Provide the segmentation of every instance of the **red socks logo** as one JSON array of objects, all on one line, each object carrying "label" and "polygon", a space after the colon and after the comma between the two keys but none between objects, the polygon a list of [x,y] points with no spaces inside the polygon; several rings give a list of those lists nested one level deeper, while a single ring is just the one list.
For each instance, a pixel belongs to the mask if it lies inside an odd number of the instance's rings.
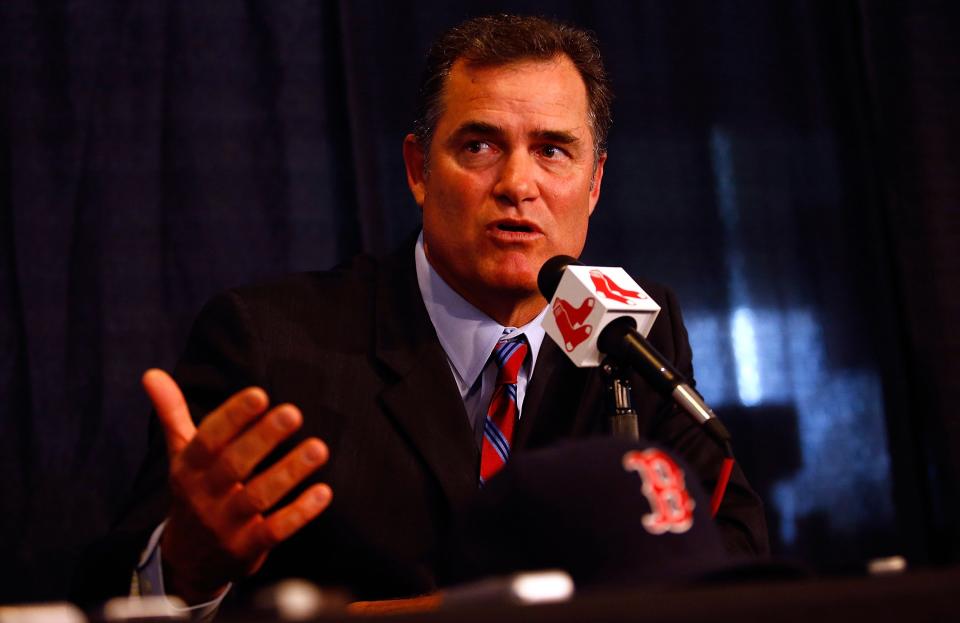
[{"label": "red socks logo", "polygon": [[592,325],[583,324],[595,305],[594,297],[587,297],[579,307],[575,307],[565,299],[556,298],[553,307],[553,313],[558,327],[563,337],[565,349],[570,352],[588,338],[593,329]]},{"label": "red socks logo", "polygon": [[683,470],[662,450],[652,448],[641,451],[631,451],[623,456],[623,469],[637,472],[643,482],[642,490],[650,505],[652,512],[642,517],[642,524],[649,533],[657,535],[667,532],[678,534],[686,532],[693,524],[693,510],[696,504],[686,489]]},{"label": "red socks logo", "polygon": [[640,291],[628,290],[620,286],[608,276],[596,269],[592,269],[589,273],[597,292],[609,299],[626,304],[635,304],[631,299],[641,299]]}]

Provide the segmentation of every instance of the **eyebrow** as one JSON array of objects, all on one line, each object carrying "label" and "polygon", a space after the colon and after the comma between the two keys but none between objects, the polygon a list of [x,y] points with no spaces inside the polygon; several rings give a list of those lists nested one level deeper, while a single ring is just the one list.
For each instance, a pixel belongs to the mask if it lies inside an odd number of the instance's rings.
[{"label": "eyebrow", "polygon": [[[481,121],[466,121],[457,128],[450,136],[448,143],[455,144],[465,137],[470,135],[493,138],[505,135],[503,127]],[[570,131],[560,130],[536,129],[531,134],[536,140],[563,145],[574,145],[582,141]]]},{"label": "eyebrow", "polygon": [[464,137],[472,135],[491,138],[501,136],[505,133],[501,127],[486,122],[476,121],[466,121],[457,128],[450,136],[447,143],[453,145],[460,142]]},{"label": "eyebrow", "polygon": [[538,130],[533,133],[535,137],[545,142],[554,143],[561,145],[573,145],[579,143],[580,139],[572,133],[568,131],[558,130]]}]

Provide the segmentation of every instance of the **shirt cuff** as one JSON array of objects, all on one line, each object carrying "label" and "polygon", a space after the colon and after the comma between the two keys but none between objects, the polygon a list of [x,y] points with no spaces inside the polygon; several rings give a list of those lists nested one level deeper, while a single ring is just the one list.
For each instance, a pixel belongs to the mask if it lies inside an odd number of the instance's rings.
[{"label": "shirt cuff", "polygon": [[[137,597],[158,596],[167,597],[164,585],[160,541],[167,521],[163,521],[153,532],[141,556],[132,578],[131,589],[131,596]],[[191,621],[208,621],[212,619],[221,603],[233,585],[229,583],[221,594],[212,600],[191,606],[183,607],[178,603],[170,602],[170,606],[174,611],[185,614]]]}]

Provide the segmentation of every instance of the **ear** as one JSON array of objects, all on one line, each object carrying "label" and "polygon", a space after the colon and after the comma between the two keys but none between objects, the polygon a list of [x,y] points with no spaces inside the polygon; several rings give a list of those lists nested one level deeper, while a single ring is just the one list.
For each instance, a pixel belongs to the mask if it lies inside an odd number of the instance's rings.
[{"label": "ear", "polygon": [[413,134],[408,134],[405,138],[403,144],[403,154],[406,170],[408,185],[417,204],[422,208],[426,192],[425,183],[425,171],[424,167],[425,157],[424,151]]},{"label": "ear", "polygon": [[604,169],[604,165],[607,158],[607,153],[605,152],[599,156],[591,184],[589,199],[588,215],[592,215],[600,196],[600,192]]}]

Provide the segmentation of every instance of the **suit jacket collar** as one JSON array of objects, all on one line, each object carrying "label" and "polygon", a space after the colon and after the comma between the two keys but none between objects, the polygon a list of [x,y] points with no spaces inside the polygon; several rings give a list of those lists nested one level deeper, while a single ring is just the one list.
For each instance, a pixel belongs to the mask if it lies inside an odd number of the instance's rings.
[{"label": "suit jacket collar", "polygon": [[385,410],[395,421],[437,479],[452,505],[457,506],[477,491],[479,456],[457,386],[452,376],[446,357],[427,314],[417,285],[412,245],[408,244],[380,263],[376,278],[375,295],[375,355],[394,375],[393,382],[388,382],[380,397]]}]

